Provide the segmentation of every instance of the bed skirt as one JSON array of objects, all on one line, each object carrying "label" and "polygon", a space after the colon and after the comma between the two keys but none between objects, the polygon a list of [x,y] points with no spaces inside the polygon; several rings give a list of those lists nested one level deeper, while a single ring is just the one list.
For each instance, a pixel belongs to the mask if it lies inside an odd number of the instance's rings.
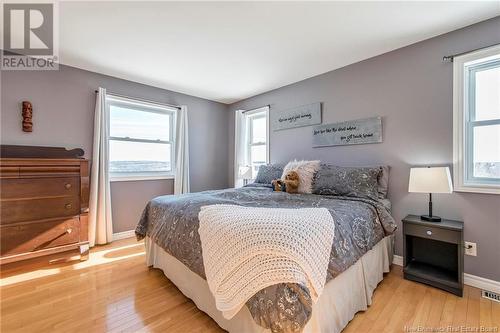
[{"label": "bed skirt", "polygon": [[[322,294],[313,306],[312,315],[303,332],[319,332],[338,333],[345,327],[358,311],[366,310],[371,303],[373,292],[383,277],[383,273],[389,272],[393,256],[393,236],[387,236],[361,257],[356,263],[326,284]],[[145,240],[147,265],[163,270],[166,277],[174,283],[182,293],[193,301],[200,310],[206,313],[217,322],[219,326],[230,332],[267,333],[271,331],[256,324],[246,306],[241,309],[232,319],[228,320],[223,317],[221,312],[216,309],[215,301],[205,280],[190,270],[182,263],[146,237]]]}]

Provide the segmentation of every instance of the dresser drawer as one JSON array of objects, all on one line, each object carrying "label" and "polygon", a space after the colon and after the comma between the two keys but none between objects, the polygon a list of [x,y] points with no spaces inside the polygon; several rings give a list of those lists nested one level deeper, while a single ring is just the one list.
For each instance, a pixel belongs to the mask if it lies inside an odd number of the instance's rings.
[{"label": "dresser drawer", "polygon": [[19,167],[17,166],[8,166],[0,165],[0,178],[10,178],[14,177],[14,178],[19,176]]},{"label": "dresser drawer", "polygon": [[76,243],[79,243],[79,217],[69,219],[57,220],[33,223],[27,223],[10,226],[1,226],[0,239],[1,237],[0,253],[2,257],[17,254],[36,251],[53,247]]},{"label": "dresser drawer", "polygon": [[80,212],[80,201],[78,196],[74,196],[70,197],[64,197],[16,200],[5,200],[0,202],[1,218],[0,223],[3,225],[10,223],[61,217],[78,215]]},{"label": "dresser drawer", "polygon": [[0,192],[1,200],[24,199],[28,198],[45,197],[68,196],[78,196],[80,191],[79,187],[80,179],[77,177],[57,177],[55,178],[35,178],[31,179],[27,178],[5,179],[0,182]]},{"label": "dresser drawer", "polygon": [[61,176],[59,177],[70,176],[75,176],[79,177],[80,173],[80,165],[64,165],[60,166],[48,165],[38,165],[36,166],[20,166],[19,171],[19,177],[54,177]]},{"label": "dresser drawer", "polygon": [[419,225],[407,223],[404,226],[404,231],[405,235],[409,235],[446,242],[450,243],[459,244],[461,243],[461,236],[460,232],[451,230],[443,229],[435,227]]}]

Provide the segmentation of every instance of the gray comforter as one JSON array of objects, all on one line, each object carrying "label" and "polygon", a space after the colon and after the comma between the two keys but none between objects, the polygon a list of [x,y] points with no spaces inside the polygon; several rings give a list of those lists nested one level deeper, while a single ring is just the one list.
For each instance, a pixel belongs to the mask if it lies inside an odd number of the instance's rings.
[{"label": "gray comforter", "polygon": [[[198,232],[199,223],[198,214],[201,206],[213,204],[229,204],[257,207],[304,208],[307,207],[326,207],[332,215],[335,225],[335,234],[328,267],[327,282],[348,268],[385,236],[394,232],[396,226],[386,207],[377,201],[348,197],[331,196],[307,194],[289,194],[281,192],[274,192],[269,187],[249,186],[245,188],[210,191],[174,196],[161,196],[150,201],[147,205],[136,229],[138,240],[148,236],[168,253],[175,257],[195,273],[205,278],[201,244]],[[269,328],[274,332],[300,332],[311,316],[312,304],[308,290],[304,286],[288,283],[283,283],[265,288],[248,300],[246,304],[256,322],[263,327]]]}]

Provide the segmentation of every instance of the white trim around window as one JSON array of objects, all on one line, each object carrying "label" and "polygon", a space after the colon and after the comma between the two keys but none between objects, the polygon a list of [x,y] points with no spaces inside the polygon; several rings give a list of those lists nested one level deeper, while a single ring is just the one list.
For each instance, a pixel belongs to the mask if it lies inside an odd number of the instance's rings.
[{"label": "white trim around window", "polygon": [[[256,170],[261,165],[270,161],[270,144],[269,117],[270,106],[267,106],[245,111],[243,110],[235,110],[235,137],[234,166],[234,187],[240,187],[252,180],[250,178],[256,176]],[[254,120],[259,120],[265,118],[266,122],[265,134],[266,136],[265,141],[257,141],[252,138],[253,133],[252,128]],[[252,163],[251,149],[256,146],[265,146],[266,150],[265,157],[265,161],[261,161],[258,164]],[[247,174],[250,167],[252,170],[252,175]]]},{"label": "white trim around window", "polygon": [[175,177],[171,174],[158,174],[158,173],[147,175],[148,174],[143,174],[139,175],[130,173],[131,174],[121,174],[118,176],[113,176],[113,174],[110,174],[110,182],[136,181],[151,180],[167,180],[171,179],[172,181]]},{"label": "white trim around window", "polygon": [[494,194],[500,194],[500,179],[495,177],[477,177],[474,173],[474,129],[483,126],[500,125],[500,118],[497,118],[481,120],[476,117],[476,105],[475,101],[476,89],[476,85],[475,78],[478,71],[500,67],[500,44],[490,47],[455,57],[453,60],[454,67],[453,72],[453,158],[454,190],[460,192],[470,192]]},{"label": "white trim around window", "polygon": [[[247,117],[248,121],[247,122],[249,127],[248,130],[248,143],[249,148],[253,146],[261,146],[266,145],[266,159],[265,163],[269,163],[270,158],[269,153],[269,108],[270,107],[266,106],[261,108],[245,112],[245,116]],[[253,130],[252,128],[254,120],[262,119],[265,118],[266,122],[266,141],[260,142],[254,142],[252,135],[253,135]],[[250,149],[248,149],[248,153],[250,153]],[[248,156],[249,161],[251,156]]]},{"label": "white trim around window", "polygon": [[[256,176],[258,166],[269,163],[270,159],[269,138],[269,106],[265,106],[260,108],[252,110],[246,111],[244,112],[246,131],[246,151],[247,155],[246,158],[247,164],[251,166]],[[265,141],[254,141],[253,134],[253,126],[254,122],[261,119],[265,119],[266,125],[266,136]],[[260,146],[265,146],[266,152],[265,161],[253,161],[251,155],[252,147],[258,147]]]},{"label": "white trim around window", "polygon": [[[155,138],[151,139],[137,138],[126,136],[112,136],[108,133],[108,146],[111,141],[119,142],[125,142],[145,144],[161,144],[170,145],[170,170],[162,171],[149,171],[127,172],[115,172],[109,171],[110,182],[125,181],[158,180],[161,179],[173,179],[175,174],[175,151],[176,125],[177,109],[166,105],[153,103],[126,97],[107,94],[106,103],[106,114],[109,126],[111,126],[110,115],[110,106],[123,107],[129,109],[133,109],[140,113],[144,112],[170,115],[168,127],[169,133],[168,138],[164,139]],[[109,127],[107,132],[110,133]],[[112,153],[110,149],[110,154]]]}]

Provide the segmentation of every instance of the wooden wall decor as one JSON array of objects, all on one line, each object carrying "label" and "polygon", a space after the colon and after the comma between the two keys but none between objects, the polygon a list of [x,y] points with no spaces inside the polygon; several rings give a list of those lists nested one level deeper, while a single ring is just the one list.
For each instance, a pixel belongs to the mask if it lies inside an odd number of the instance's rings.
[{"label": "wooden wall decor", "polygon": [[33,123],[32,121],[33,111],[31,102],[27,101],[23,101],[22,104],[22,115],[23,119],[22,124],[22,128],[24,132],[32,132],[33,130]]}]

